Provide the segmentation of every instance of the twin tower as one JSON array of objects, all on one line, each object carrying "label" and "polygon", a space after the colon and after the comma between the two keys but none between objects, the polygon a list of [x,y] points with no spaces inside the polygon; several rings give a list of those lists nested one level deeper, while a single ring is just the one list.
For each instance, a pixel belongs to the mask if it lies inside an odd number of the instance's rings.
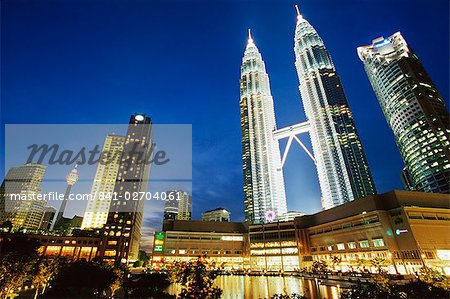
[{"label": "twin tower", "polygon": [[[240,110],[243,154],[242,158],[244,177],[244,194],[245,220],[255,223],[263,223],[278,219],[282,219],[287,212],[287,206],[282,168],[292,141],[296,140],[309,155],[316,165],[322,197],[322,208],[328,209],[352,200],[376,193],[375,187],[355,124],[339,77],[336,71],[329,53],[317,32],[303,16],[297,8],[297,21],[294,40],[295,64],[299,80],[299,87],[307,121],[282,129],[277,129],[273,103],[268,76],[263,59],[250,34],[242,62],[240,85]],[[309,132],[313,150],[312,155],[296,135]],[[281,157],[278,140],[282,138],[289,138],[283,157]]]}]

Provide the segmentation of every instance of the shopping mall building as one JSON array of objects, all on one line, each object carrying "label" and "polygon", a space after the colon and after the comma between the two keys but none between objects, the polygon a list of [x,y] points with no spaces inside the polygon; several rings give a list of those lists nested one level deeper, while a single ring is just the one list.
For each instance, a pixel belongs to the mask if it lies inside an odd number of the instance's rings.
[{"label": "shopping mall building", "polygon": [[311,266],[314,261],[324,260],[334,270],[364,269],[375,271],[371,261],[377,258],[385,264],[384,268],[392,273],[412,274],[425,265],[436,268],[450,276],[450,195],[395,190],[384,194],[368,196],[319,213],[298,217],[291,221],[255,225],[246,223],[231,222],[181,221],[165,221],[161,232],[155,234],[152,262],[157,265],[163,261],[188,260],[200,255],[205,255],[226,269],[249,269],[253,271],[287,272]]}]

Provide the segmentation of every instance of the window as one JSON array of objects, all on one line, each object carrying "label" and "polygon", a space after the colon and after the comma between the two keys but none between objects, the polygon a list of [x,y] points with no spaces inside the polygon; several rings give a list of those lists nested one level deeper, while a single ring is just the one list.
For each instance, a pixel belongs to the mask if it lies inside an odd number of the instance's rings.
[{"label": "window", "polygon": [[104,254],[106,256],[111,257],[116,256],[116,250],[106,250]]},{"label": "window", "polygon": [[361,248],[368,248],[370,247],[369,242],[368,240],[361,240],[359,243]]},{"label": "window", "polygon": [[333,246],[331,245],[330,244],[327,248],[328,251],[332,251],[333,250]]},{"label": "window", "polygon": [[385,246],[384,242],[382,238],[377,238],[379,239],[374,239],[372,240],[374,247],[381,247]]},{"label": "window", "polygon": [[186,250],[184,249],[180,249],[179,252],[179,254],[186,254]]},{"label": "window", "polygon": [[337,245],[337,249],[340,250],[345,250],[345,244],[344,243],[340,243],[338,244]]},{"label": "window", "polygon": [[354,242],[350,242],[347,244],[349,249],[355,249],[356,247],[356,243]]},{"label": "window", "polygon": [[108,245],[117,245],[117,241],[115,240],[109,240],[108,243]]}]

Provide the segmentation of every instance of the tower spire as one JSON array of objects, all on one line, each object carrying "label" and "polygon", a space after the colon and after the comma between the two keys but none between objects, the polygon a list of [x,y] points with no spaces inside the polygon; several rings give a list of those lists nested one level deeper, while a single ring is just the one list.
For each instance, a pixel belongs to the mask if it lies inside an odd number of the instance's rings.
[{"label": "tower spire", "polygon": [[249,43],[253,43],[253,41],[251,33],[251,29],[249,27],[248,32],[248,41]]},{"label": "tower spire", "polygon": [[295,5],[295,6],[297,13],[298,16],[301,16],[301,13],[299,9],[298,5]]}]

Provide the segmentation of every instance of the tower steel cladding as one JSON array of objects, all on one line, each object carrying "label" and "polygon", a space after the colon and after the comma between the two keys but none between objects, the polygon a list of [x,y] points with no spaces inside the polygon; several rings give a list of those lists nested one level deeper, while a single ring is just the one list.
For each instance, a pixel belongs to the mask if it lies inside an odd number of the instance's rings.
[{"label": "tower steel cladding", "polygon": [[450,193],[450,176],[449,115],[442,96],[428,75],[415,53],[408,45],[399,31],[398,32],[386,39],[382,37],[374,40],[371,45],[359,47],[357,50],[359,57],[363,62],[365,69],[388,123],[392,130],[405,165],[404,173],[408,174],[408,182],[409,188],[419,191],[438,193]]},{"label": "tower steel cladding", "polygon": [[283,175],[281,167],[281,160],[278,143],[273,137],[273,132],[276,128],[273,100],[270,89],[269,79],[263,59],[252,38],[249,30],[249,37],[242,61],[240,85],[240,109],[242,140],[243,151],[242,156],[244,180],[244,196],[245,220],[257,223],[263,223],[269,221],[287,212],[287,208]]},{"label": "tower steel cladding", "polygon": [[322,197],[322,209],[328,209],[352,200],[376,193],[375,186],[356,127],[355,123],[346,98],[340,78],[337,73],[329,53],[325,46],[323,41],[311,24],[303,17],[297,7],[298,14],[294,42],[294,48],[296,59],[295,63],[299,80],[299,87],[306,116],[310,123],[310,135],[317,168]]}]

